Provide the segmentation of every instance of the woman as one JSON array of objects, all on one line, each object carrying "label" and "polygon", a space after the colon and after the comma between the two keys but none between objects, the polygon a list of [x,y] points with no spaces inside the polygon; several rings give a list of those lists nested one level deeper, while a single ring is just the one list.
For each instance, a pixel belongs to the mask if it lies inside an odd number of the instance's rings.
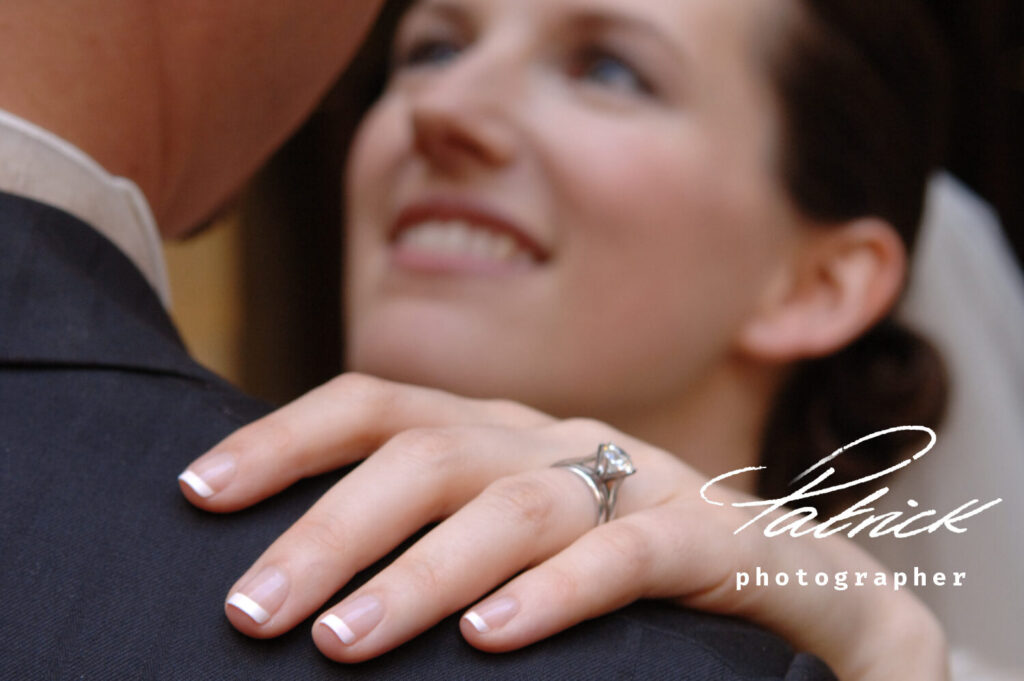
[{"label": "woman", "polygon": [[[479,398],[474,399],[348,374],[236,434],[190,467],[182,486],[191,501],[209,510],[233,511],[307,476],[370,456],[265,553],[231,591],[227,613],[236,628],[256,637],[277,636],[313,612],[355,573],[431,520],[446,519],[391,566],[317,620],[313,638],[329,657],[350,662],[378,655],[531,567],[469,610],[461,625],[468,641],[485,650],[510,650],[641,597],[670,598],[683,605],[751,618],[825,658],[842,678],[940,678],[945,667],[942,633],[926,609],[904,591],[737,590],[740,572],[880,570],[871,558],[841,538],[767,539],[759,528],[733,534],[752,517],[746,509],[710,506],[701,497],[708,478],[763,463],[763,475],[732,478],[707,494],[713,501],[740,502],[756,489],[770,498],[784,496],[786,482],[840,446],[885,427],[924,424],[941,410],[941,372],[928,348],[886,318],[900,291],[936,138],[931,46],[910,4],[836,0],[644,0],[627,4],[601,0],[425,0],[414,5],[397,33],[394,70],[385,92],[363,123],[349,160],[348,350],[352,370]],[[594,528],[594,500],[577,475],[552,463],[589,454],[600,442],[613,442],[631,455],[638,472],[620,485],[617,519]],[[899,456],[892,439],[878,439],[875,449],[839,458],[874,473]],[[907,382],[891,388],[892,366]]]}]

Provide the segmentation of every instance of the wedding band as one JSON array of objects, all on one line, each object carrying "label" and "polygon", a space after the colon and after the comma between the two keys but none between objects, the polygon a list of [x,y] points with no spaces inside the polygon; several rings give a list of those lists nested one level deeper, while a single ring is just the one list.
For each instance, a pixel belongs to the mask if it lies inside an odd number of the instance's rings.
[{"label": "wedding band", "polygon": [[578,459],[570,459],[557,462],[552,467],[563,467],[573,472],[583,480],[594,495],[598,507],[597,524],[605,523],[614,516],[617,498],[617,492],[622,480],[636,472],[636,469],[627,453],[616,445],[610,443],[600,444],[595,455]]}]

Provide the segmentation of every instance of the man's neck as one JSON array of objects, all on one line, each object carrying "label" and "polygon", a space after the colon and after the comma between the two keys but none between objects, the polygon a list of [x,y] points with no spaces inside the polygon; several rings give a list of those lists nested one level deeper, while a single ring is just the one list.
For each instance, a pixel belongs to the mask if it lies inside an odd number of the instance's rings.
[{"label": "man's neck", "polygon": [[[0,108],[30,121],[76,146],[114,176],[130,177],[159,215],[162,135],[159,84],[159,59],[153,33],[150,3],[116,2],[116,8],[110,3],[74,0],[67,2],[25,2],[5,4],[0,11],[0,63],[5,64],[0,80]],[[112,15],[128,29],[115,31],[108,30]]]},{"label": "man's neck", "polygon": [[136,185],[126,178],[113,176],[84,152],[67,141],[21,118],[0,110],[0,191],[27,198],[58,208],[78,218],[98,231],[117,246],[137,267],[160,297],[165,306],[169,306],[169,287],[157,228],[145,197]]}]

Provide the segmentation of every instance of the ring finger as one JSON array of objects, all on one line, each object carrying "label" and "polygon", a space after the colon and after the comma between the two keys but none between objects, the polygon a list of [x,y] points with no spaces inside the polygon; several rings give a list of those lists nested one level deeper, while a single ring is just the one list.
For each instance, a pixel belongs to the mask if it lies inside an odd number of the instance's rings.
[{"label": "ring finger", "polygon": [[[499,480],[439,525],[356,592],[320,617],[313,629],[314,640],[322,652],[333,660],[355,662],[379,655],[422,632],[456,610],[476,600],[520,571],[557,553],[595,525],[594,499],[576,477],[565,469],[541,468]],[[491,612],[491,617],[514,614]]]},{"label": "ring finger", "polygon": [[450,515],[496,479],[545,465],[555,458],[537,431],[515,432],[498,426],[408,430],[389,440],[384,447],[343,478],[265,552],[231,590],[224,610],[234,626],[244,633],[261,639],[279,635],[307,617],[357,573],[391,551],[425,524]]}]

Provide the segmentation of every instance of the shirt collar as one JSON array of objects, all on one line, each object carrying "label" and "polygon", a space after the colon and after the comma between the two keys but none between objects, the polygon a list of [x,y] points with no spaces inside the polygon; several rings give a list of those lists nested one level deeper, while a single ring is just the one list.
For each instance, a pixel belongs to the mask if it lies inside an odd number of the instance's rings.
[{"label": "shirt collar", "polygon": [[170,289],[157,226],[147,201],[140,189],[129,179],[112,175],[78,147],[31,122],[0,109],[0,190],[47,204],[71,214],[94,228],[117,246],[141,272],[158,295],[165,308],[170,307]]}]

